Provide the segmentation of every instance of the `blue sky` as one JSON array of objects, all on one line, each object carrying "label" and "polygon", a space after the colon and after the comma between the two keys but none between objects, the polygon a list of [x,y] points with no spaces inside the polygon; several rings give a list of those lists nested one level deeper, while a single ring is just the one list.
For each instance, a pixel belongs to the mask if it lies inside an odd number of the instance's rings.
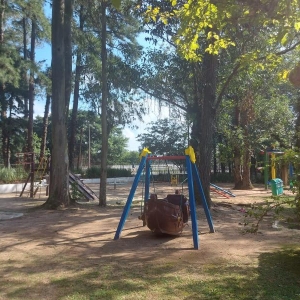
[{"label": "blue sky", "polygon": [[[158,119],[163,118],[169,117],[169,109],[166,107],[159,108],[157,101],[149,99],[145,99],[145,105],[150,108],[150,112],[143,117],[143,122],[137,121],[131,123],[139,129],[133,129],[127,126],[123,129],[123,133],[129,140],[127,150],[138,151],[140,144],[136,139],[137,135],[146,131],[149,123]],[[36,53],[36,61],[46,60],[45,67],[50,66],[51,62],[51,48],[49,44],[45,44],[43,47],[37,48]],[[35,116],[40,115],[38,116],[43,116],[44,112],[44,108],[45,102],[41,99],[37,98],[35,102],[34,111]]]},{"label": "blue sky", "polygon": [[[139,129],[133,129],[127,126],[123,129],[123,133],[129,140],[127,149],[129,150],[138,151],[140,144],[136,139],[137,135],[146,131],[149,123],[156,120],[161,118],[165,118],[169,117],[169,108],[165,107],[159,108],[157,101],[149,99],[145,99],[145,105],[150,108],[149,113],[143,117],[143,121],[135,121],[131,124],[134,125]],[[41,48],[41,46],[36,49],[36,61],[46,60],[45,67],[50,66],[51,64],[51,46],[48,44],[44,44]],[[43,116],[44,112],[44,100],[36,98],[34,109],[35,116]],[[138,39],[139,43],[145,46],[149,46],[149,44],[146,45],[145,39],[145,35],[143,33]],[[51,18],[51,9],[49,3],[45,7],[45,12],[47,17]]]}]

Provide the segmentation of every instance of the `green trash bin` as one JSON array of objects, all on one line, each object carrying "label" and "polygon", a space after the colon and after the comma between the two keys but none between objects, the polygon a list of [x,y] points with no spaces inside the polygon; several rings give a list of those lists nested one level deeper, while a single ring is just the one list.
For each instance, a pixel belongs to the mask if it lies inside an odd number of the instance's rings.
[{"label": "green trash bin", "polygon": [[273,196],[278,196],[283,194],[283,181],[281,179],[277,178],[275,178],[270,181],[272,193]]}]

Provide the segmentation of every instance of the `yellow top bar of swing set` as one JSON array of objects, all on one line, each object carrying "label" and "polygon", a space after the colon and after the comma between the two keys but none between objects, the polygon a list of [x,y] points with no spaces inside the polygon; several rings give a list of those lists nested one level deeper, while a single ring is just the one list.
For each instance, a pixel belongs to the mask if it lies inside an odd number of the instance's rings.
[{"label": "yellow top bar of swing set", "polygon": [[[185,150],[185,155],[189,156],[191,161],[191,162],[195,164],[196,160],[196,158],[194,150],[192,146],[190,146],[186,149]],[[151,153],[148,149],[149,148],[144,148],[141,153],[139,157],[141,160],[141,158],[146,156]]]}]

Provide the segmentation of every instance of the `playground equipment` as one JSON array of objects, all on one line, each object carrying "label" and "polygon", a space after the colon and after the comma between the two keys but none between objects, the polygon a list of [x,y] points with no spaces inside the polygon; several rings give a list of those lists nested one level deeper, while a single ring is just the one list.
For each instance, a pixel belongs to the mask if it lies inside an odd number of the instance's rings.
[{"label": "playground equipment", "polygon": [[210,184],[210,190],[215,193],[220,195],[228,199],[229,199],[231,195],[231,197],[235,197],[235,195],[229,191],[218,186],[211,183]]},{"label": "playground equipment", "polygon": [[[274,180],[276,177],[276,171],[275,160],[276,154],[281,154],[285,153],[277,149],[271,149],[267,148],[264,152],[264,177],[265,187],[266,191],[268,189],[269,175],[269,169],[268,167],[270,164],[271,168],[271,180]],[[271,159],[268,158],[270,157]]]},{"label": "playground equipment", "polygon": [[[48,195],[49,181],[49,175],[47,175],[50,171],[50,157],[44,157],[40,160],[38,164],[35,164],[35,153],[18,153],[19,162],[22,158],[24,161],[23,166],[29,168],[29,174],[24,185],[20,195],[21,198],[24,193],[25,189],[28,184],[30,184],[29,193],[30,198],[34,198],[39,190],[43,187],[46,187],[46,195]],[[79,179],[81,178],[70,172],[69,175],[69,182],[71,186],[77,188],[80,193],[89,201],[99,201],[99,200],[95,193],[86,185]]]},{"label": "playground equipment", "polygon": [[192,231],[194,248],[199,250],[199,244],[198,229],[196,211],[195,199],[194,186],[193,179],[194,179],[199,190],[202,200],[204,210],[209,227],[211,233],[215,232],[209,209],[207,203],[203,190],[201,182],[197,168],[195,164],[195,154],[193,149],[191,146],[185,150],[185,156],[165,156],[157,157],[149,155],[151,152],[146,148],[144,148],[140,156],[141,160],[132,186],[126,203],[118,226],[115,234],[114,239],[115,240],[119,239],[121,232],[123,228],[129,212],[132,201],[140,179],[142,173],[145,167],[145,176],[144,207],[146,207],[148,203],[150,197],[149,196],[150,185],[151,161],[159,159],[168,160],[185,160],[188,178],[189,198],[190,213],[192,224]]},{"label": "playground equipment", "polygon": [[145,205],[144,210],[140,219],[143,220],[150,230],[155,233],[160,233],[172,235],[179,235],[181,234],[185,224],[188,222],[189,216],[189,204],[187,198],[183,195],[178,193],[172,194],[167,195],[167,197],[163,199],[158,199],[156,194],[151,194],[149,199]]},{"label": "playground equipment", "polygon": [[[31,153],[22,153],[22,156],[24,156],[24,162],[30,166],[30,171],[26,181],[20,195],[21,198],[23,194],[28,183],[30,183],[30,187],[29,192],[31,198],[34,198],[37,192],[43,185],[44,176],[45,176],[48,171],[49,173],[50,164],[50,160],[48,157],[44,157],[40,159],[39,163],[36,168],[35,159],[35,154],[30,152]],[[35,183],[38,182],[37,184]]]},{"label": "playground equipment", "polygon": [[88,186],[83,183],[80,177],[70,172],[69,175],[69,182],[70,184],[75,186],[78,190],[87,200],[92,201],[99,201],[98,197],[96,195]]},{"label": "playground equipment", "polygon": [[173,185],[177,186],[178,184],[178,175],[174,174],[176,175],[171,175],[171,180],[170,181],[171,185]]}]

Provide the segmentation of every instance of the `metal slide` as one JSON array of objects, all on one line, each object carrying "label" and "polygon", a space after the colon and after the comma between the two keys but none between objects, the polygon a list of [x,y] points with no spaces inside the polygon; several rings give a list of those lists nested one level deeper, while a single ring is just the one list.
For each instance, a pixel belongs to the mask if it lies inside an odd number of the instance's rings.
[{"label": "metal slide", "polygon": [[99,201],[99,200],[95,193],[86,185],[81,181],[80,177],[79,177],[74,174],[70,172],[69,175],[69,180],[70,184],[75,184],[79,191],[87,200],[92,201]]}]

